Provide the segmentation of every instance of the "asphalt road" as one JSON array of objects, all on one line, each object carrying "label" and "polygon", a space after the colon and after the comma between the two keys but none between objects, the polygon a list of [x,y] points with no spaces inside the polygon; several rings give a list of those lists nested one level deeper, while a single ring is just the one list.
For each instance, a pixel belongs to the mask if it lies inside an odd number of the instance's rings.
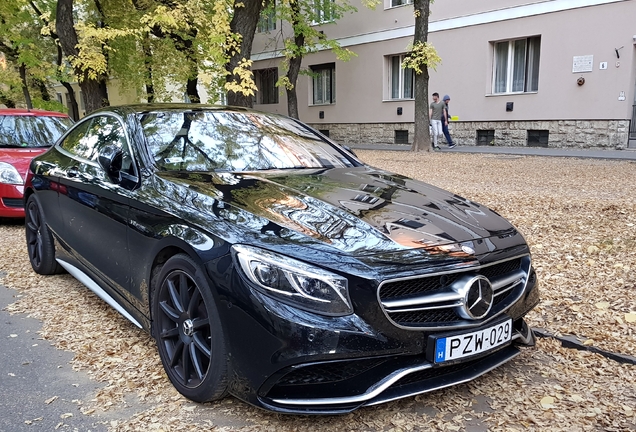
[{"label": "asphalt road", "polygon": [[[0,334],[0,432],[43,431],[106,431],[105,419],[82,414],[81,410],[83,402],[90,400],[100,384],[90,379],[86,374],[73,371],[69,362],[74,357],[72,353],[58,350],[40,337],[38,331],[42,325],[39,321],[19,314],[13,315],[6,311],[5,307],[16,300],[17,292],[0,285],[0,320],[2,324]],[[4,276],[0,273],[0,282]]]}]

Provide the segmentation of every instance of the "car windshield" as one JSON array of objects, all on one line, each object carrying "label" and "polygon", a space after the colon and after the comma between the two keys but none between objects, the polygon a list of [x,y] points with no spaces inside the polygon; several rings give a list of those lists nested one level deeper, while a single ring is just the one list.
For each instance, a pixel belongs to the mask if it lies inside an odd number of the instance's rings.
[{"label": "car windshield", "polygon": [[48,147],[53,145],[57,140],[72,124],[71,118],[65,117],[41,116],[0,115],[0,147],[15,147],[19,148],[36,147]]},{"label": "car windshield", "polygon": [[291,119],[259,113],[227,111],[189,111],[185,112],[153,112],[138,115],[150,149],[158,169],[172,171],[213,171],[217,170],[240,171],[279,169],[347,167],[355,166],[356,162],[309,130]]}]

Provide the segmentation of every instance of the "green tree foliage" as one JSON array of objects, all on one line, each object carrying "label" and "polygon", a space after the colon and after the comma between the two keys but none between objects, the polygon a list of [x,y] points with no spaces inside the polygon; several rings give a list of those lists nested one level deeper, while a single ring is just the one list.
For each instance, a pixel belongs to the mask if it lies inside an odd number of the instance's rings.
[{"label": "green tree foliage", "polygon": [[[282,51],[285,58],[283,65],[285,75],[280,78],[277,85],[285,88],[287,96],[288,108],[288,115],[298,119],[298,109],[296,87],[298,77],[300,73],[311,74],[308,70],[301,70],[302,59],[308,54],[319,51],[329,49],[333,51],[339,60],[347,61],[356,54],[350,50],[341,47],[336,40],[329,39],[325,33],[328,29],[328,24],[333,24],[345,14],[355,12],[356,8],[347,1],[317,0],[280,0],[275,4],[271,1],[267,7],[275,9],[275,17],[290,24],[293,30],[293,35],[284,39],[284,47]],[[317,27],[317,23],[325,24]]]},{"label": "green tree foliage", "polygon": [[20,65],[24,65],[33,78],[33,87],[39,90],[56,81],[62,83],[72,96],[72,88],[68,82],[77,81],[82,89],[87,113],[109,103],[106,85],[112,79],[116,79],[128,98],[151,101],[164,101],[187,96],[192,103],[200,100],[199,89],[202,84],[213,102],[223,92],[236,96],[240,106],[250,102],[255,89],[251,72],[250,50],[257,21],[263,4],[260,0],[53,0],[14,0],[0,4],[0,38],[10,68],[1,71],[3,100],[22,102],[21,91]]},{"label": "green tree foliage", "polygon": [[53,42],[42,35],[39,31],[40,27],[38,17],[33,14],[27,0],[0,1],[0,50],[3,54],[5,61],[0,70],[0,99],[9,106],[25,105],[29,108],[33,107],[51,109],[61,109],[60,105],[52,101],[47,86],[48,78],[55,74],[55,46]]}]

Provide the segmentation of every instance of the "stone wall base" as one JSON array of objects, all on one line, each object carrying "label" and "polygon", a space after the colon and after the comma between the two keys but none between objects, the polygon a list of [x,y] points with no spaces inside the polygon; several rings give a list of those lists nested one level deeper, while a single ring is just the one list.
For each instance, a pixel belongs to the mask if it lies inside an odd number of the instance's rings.
[{"label": "stone wall base", "polygon": [[[528,130],[548,130],[547,146],[553,148],[590,148],[623,149],[628,147],[629,120],[554,120],[552,121],[539,121],[451,122],[451,136],[458,145],[467,146],[478,146],[477,131],[483,131],[490,130],[494,131],[494,139],[485,145],[512,147],[528,147]],[[414,123],[380,123],[358,124],[324,123],[310,125],[316,129],[329,131],[329,136],[337,142],[348,145],[355,144],[396,144],[396,131],[403,131],[408,131],[408,144],[412,144],[414,132]],[[404,138],[404,132],[398,133]],[[442,135],[441,142],[446,143]]]}]

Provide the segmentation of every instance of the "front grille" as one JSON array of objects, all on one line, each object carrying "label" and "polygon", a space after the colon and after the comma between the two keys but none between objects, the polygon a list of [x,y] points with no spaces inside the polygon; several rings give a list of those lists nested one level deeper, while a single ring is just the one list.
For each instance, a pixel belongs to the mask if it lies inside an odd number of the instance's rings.
[{"label": "front grille", "polygon": [[398,312],[391,314],[392,319],[404,325],[411,324],[416,324],[450,322],[460,319],[460,317],[451,309],[446,309],[442,310],[402,312]]},{"label": "front grille", "polygon": [[456,312],[462,305],[462,300],[452,288],[453,283],[462,284],[461,278],[480,275],[485,277],[491,282],[494,292],[493,306],[486,319],[499,313],[520,295],[527,280],[530,267],[530,256],[524,256],[453,273],[437,274],[399,280],[383,282],[379,289],[379,299],[382,306],[390,320],[399,326],[416,328],[449,327],[460,325],[467,326],[472,325]]},{"label": "front grille", "polygon": [[389,299],[417,293],[422,293],[434,291],[449,285],[453,283],[458,278],[458,274],[452,274],[433,277],[403,280],[398,282],[388,283],[382,286],[380,293],[380,299]]},{"label": "front grille", "polygon": [[23,206],[23,200],[19,198],[2,198],[2,203],[3,201],[4,206],[9,207],[18,208],[22,208]]}]

